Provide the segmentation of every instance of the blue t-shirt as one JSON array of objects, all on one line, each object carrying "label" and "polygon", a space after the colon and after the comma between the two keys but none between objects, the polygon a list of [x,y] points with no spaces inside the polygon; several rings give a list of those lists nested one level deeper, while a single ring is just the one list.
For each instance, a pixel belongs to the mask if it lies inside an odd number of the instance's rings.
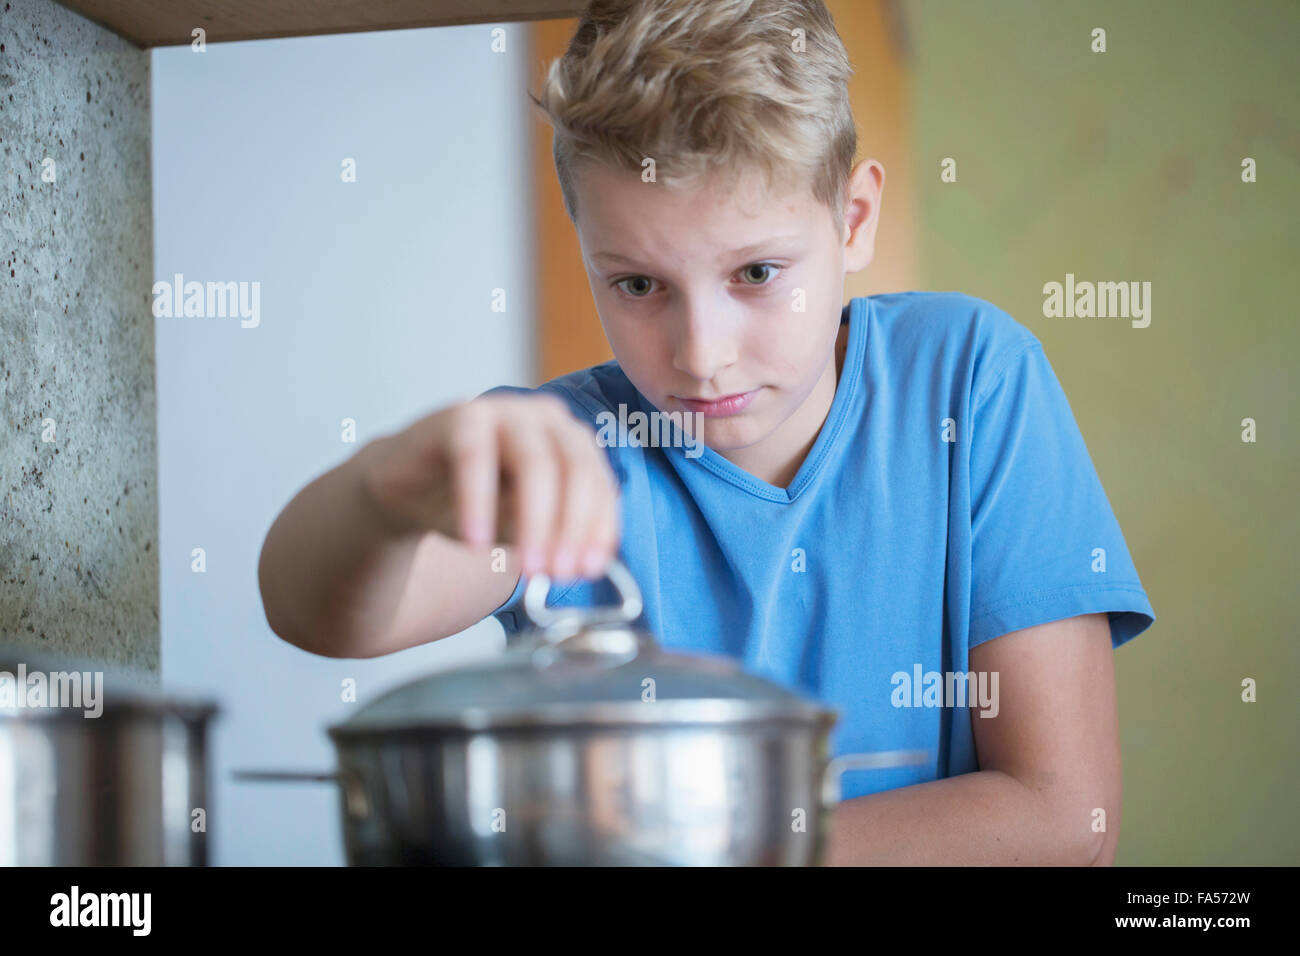
[{"label": "blue t-shirt", "polygon": [[[945,702],[948,674],[968,673],[970,648],[1014,630],[1093,612],[1108,612],[1114,648],[1150,627],[1155,617],[1064,393],[1036,336],[986,301],[957,293],[908,292],[851,299],[841,318],[850,325],[846,355],[829,416],[788,489],[761,481],[705,446],[607,447],[622,492],[621,557],[640,584],[645,608],[640,622],[667,648],[730,655],[755,672],[838,709],[840,719],[831,732],[831,754],[900,749],[927,750],[934,759],[922,766],[848,772],[841,781],[844,798],[979,770],[970,722],[983,708],[976,683],[962,707],[960,679]],[[656,412],[612,360],[539,386],[565,399],[576,416],[596,430],[601,412]],[[570,606],[617,603],[611,581],[554,582],[548,604]],[[510,637],[526,626],[522,580],[495,614]],[[533,391],[501,385],[488,393]]]}]

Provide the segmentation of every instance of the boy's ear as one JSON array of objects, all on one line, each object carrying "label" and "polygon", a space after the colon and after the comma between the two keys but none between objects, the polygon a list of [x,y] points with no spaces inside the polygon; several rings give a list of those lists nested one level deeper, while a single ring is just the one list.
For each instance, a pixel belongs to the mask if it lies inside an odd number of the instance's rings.
[{"label": "boy's ear", "polygon": [[857,272],[869,265],[874,257],[874,243],[878,225],[885,174],[883,165],[873,159],[866,159],[856,164],[848,183],[848,192],[844,226],[845,272]]}]

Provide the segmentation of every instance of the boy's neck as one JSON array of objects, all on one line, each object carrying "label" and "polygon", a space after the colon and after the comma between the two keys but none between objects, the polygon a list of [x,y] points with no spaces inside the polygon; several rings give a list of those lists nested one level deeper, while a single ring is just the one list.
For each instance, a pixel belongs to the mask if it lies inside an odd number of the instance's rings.
[{"label": "boy's neck", "polygon": [[839,328],[833,359],[803,405],[762,442],[756,445],[719,453],[724,458],[761,480],[780,488],[788,488],[811,450],[828,416],[836,394],[846,355],[850,326],[844,323]]}]

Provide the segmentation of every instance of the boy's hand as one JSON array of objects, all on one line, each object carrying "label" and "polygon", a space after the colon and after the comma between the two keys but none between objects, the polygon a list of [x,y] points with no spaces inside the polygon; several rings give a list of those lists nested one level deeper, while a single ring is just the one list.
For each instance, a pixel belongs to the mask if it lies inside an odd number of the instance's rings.
[{"label": "boy's hand", "polygon": [[376,441],[358,457],[365,492],[395,531],[432,530],[478,547],[498,542],[519,545],[524,575],[541,572],[558,579],[600,576],[617,551],[620,529],[619,490],[604,451],[597,443],[594,431],[578,422],[560,399],[545,394],[529,396],[487,396],[437,411],[396,434]]}]

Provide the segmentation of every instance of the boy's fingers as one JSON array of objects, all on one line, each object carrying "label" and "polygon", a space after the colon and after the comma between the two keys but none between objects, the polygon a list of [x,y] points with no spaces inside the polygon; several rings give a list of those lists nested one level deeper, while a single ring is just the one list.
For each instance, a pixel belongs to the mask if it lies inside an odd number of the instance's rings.
[{"label": "boy's fingers", "polygon": [[617,551],[621,518],[618,482],[612,472],[606,453],[589,430],[584,430],[583,440],[587,457],[590,463],[592,482],[591,496],[579,538],[581,551],[577,573],[586,577],[599,577]]},{"label": "boy's fingers", "polygon": [[601,505],[599,462],[593,454],[594,439],[583,426],[576,422],[562,423],[551,432],[558,453],[562,458],[564,466],[561,512],[557,520],[554,547],[551,556],[551,566],[557,578],[571,578],[582,575],[581,563],[593,511]]},{"label": "boy's fingers", "polygon": [[486,546],[494,540],[497,510],[499,463],[495,419],[492,413],[466,407],[454,425],[449,441],[458,518],[458,534],[465,541],[475,546]]},{"label": "boy's fingers", "polygon": [[585,577],[595,578],[604,573],[611,559],[617,552],[621,517],[619,497],[611,476],[609,480],[600,482],[595,503],[585,535],[584,562],[581,572]]},{"label": "boy's fingers", "polygon": [[523,574],[532,574],[542,570],[545,563],[544,549],[554,525],[559,481],[559,468],[550,442],[542,432],[536,419],[529,416],[516,420],[502,423],[502,457],[509,471],[516,498],[516,522]]}]

